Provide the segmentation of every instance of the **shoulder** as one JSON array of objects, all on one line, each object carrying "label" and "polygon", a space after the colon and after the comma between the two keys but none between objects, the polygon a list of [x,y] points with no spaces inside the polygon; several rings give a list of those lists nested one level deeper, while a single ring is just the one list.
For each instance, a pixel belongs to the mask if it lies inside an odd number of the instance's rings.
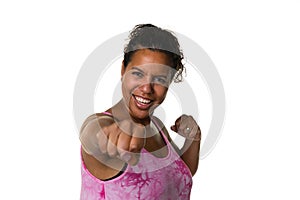
[{"label": "shoulder", "polygon": [[154,116],[152,116],[152,118],[160,130],[161,131],[163,132],[170,142],[172,142],[172,139],[169,134],[167,129],[164,124],[158,117]]},{"label": "shoulder", "polygon": [[163,133],[167,138],[169,142],[170,142],[172,146],[176,151],[179,155],[180,151],[178,147],[174,142],[170,136],[170,135],[167,129],[164,124],[158,117],[154,116],[152,116],[152,120],[153,118],[154,120],[160,128]]}]

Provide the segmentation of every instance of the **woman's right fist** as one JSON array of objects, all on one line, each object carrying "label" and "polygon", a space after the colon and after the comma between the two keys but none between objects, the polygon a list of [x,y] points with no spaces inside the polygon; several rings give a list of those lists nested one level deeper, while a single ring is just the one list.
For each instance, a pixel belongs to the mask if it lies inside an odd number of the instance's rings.
[{"label": "woman's right fist", "polygon": [[97,116],[92,119],[87,119],[81,131],[80,138],[82,145],[84,149],[88,154],[92,155],[101,162],[105,162],[105,160],[118,158],[131,165],[135,165],[139,162],[140,153],[145,144],[146,131],[144,126],[136,123],[131,120],[115,121],[113,117],[107,116]]},{"label": "woman's right fist", "polygon": [[98,143],[101,153],[106,154],[111,158],[119,158],[124,161],[132,165],[134,165],[138,163],[140,153],[142,149],[145,145],[145,128],[141,125],[140,125],[128,120],[119,122],[115,122],[110,125],[101,128],[97,134]]}]

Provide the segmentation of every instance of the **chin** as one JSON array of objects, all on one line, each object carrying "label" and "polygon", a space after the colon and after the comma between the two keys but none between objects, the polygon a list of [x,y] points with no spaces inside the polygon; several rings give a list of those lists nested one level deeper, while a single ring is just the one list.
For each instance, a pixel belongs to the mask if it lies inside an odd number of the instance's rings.
[{"label": "chin", "polygon": [[135,110],[131,110],[131,116],[139,120],[141,120],[148,119],[153,113],[154,112],[150,113],[149,112],[148,110],[141,110],[133,109]]},{"label": "chin", "polygon": [[130,114],[133,119],[134,120],[141,123],[145,125],[150,122],[149,121],[149,120],[153,113],[154,109],[148,110],[140,110],[136,108],[132,109],[130,109]]}]

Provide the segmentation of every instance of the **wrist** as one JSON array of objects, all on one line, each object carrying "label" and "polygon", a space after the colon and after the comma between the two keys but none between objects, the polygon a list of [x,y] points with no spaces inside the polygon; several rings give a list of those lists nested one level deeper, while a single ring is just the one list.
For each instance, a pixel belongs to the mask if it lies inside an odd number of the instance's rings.
[{"label": "wrist", "polygon": [[196,142],[200,142],[201,140],[201,133],[199,132],[198,131],[194,137],[186,137],[186,139],[185,137],[186,141]]}]

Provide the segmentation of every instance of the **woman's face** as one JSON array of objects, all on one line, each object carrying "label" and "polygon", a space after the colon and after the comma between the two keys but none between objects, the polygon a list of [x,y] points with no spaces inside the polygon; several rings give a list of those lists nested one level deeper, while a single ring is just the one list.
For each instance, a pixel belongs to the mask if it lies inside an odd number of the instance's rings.
[{"label": "woman's face", "polygon": [[153,51],[146,49],[142,49],[134,53],[131,59],[126,68],[122,67],[122,87],[123,99],[128,109],[129,113],[131,117],[137,120],[145,120],[149,119],[149,115],[153,113],[154,109],[163,102],[166,96],[170,82],[171,84],[172,77],[172,71],[174,74],[174,70],[170,66],[170,61],[166,54],[158,51]]}]

